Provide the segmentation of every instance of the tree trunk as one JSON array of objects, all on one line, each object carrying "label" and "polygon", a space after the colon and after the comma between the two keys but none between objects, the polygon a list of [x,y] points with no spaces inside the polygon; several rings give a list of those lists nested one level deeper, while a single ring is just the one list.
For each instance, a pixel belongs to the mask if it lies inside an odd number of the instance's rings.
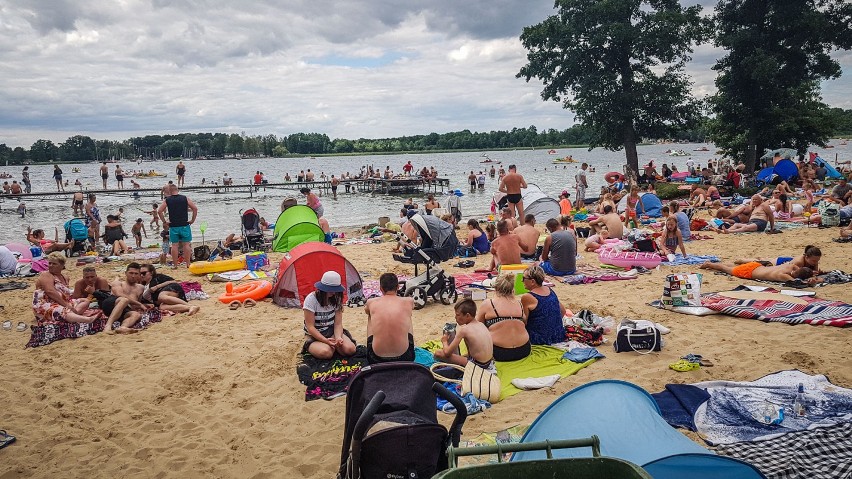
[{"label": "tree trunk", "polygon": [[745,157],[746,173],[754,173],[757,162],[757,136],[755,132],[751,131],[748,135],[747,149],[745,153],[746,159]]},{"label": "tree trunk", "polygon": [[635,130],[632,125],[629,124],[624,126],[624,145],[627,162],[627,170],[626,175],[634,180],[638,180],[638,163],[637,140]]}]

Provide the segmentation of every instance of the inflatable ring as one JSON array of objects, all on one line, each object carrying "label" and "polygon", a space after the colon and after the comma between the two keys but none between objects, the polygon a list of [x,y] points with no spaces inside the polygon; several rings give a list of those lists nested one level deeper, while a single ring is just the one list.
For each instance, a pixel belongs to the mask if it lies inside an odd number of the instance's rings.
[{"label": "inflatable ring", "polygon": [[219,301],[225,304],[229,304],[234,301],[243,301],[247,299],[251,299],[257,301],[261,300],[269,295],[272,290],[272,283],[264,280],[257,280],[235,286],[230,282],[226,283],[226,292],[219,296]]},{"label": "inflatable ring", "polygon": [[610,184],[618,182],[623,182],[624,180],[624,175],[620,173],[616,172],[612,172],[606,173],[604,176],[605,181]]}]

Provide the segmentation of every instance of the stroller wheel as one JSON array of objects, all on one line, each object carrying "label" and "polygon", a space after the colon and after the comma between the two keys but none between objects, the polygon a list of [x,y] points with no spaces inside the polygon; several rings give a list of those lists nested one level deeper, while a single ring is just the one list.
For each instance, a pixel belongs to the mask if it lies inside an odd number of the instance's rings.
[{"label": "stroller wheel", "polygon": [[457,298],[457,293],[447,288],[443,288],[439,294],[439,299],[441,303],[445,305],[449,305],[455,302]]},{"label": "stroller wheel", "polygon": [[414,301],[414,309],[418,310],[424,307],[427,300],[427,296],[425,288],[418,287],[413,290],[411,295]]}]

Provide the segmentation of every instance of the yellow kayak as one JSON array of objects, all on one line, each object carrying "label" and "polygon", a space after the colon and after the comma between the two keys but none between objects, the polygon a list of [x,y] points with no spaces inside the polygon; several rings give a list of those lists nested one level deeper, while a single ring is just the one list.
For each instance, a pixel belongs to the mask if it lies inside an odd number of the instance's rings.
[{"label": "yellow kayak", "polygon": [[210,273],[218,273],[243,269],[246,269],[246,262],[245,255],[242,255],[228,260],[208,261],[200,261],[191,263],[189,267],[190,273],[197,275],[202,275]]}]

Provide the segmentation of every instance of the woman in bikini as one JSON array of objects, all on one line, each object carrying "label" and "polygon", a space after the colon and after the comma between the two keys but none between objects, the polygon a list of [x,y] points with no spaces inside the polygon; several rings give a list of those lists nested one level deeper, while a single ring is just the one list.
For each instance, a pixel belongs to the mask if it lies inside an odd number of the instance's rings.
[{"label": "woman in bikini", "polygon": [[434,195],[430,194],[427,198],[427,202],[424,205],[425,210],[427,215],[431,215],[434,209],[440,208],[440,204],[436,199],[435,201]]},{"label": "woman in bikini", "polygon": [[39,229],[33,230],[28,226],[26,235],[28,242],[35,246],[39,246],[45,254],[46,254],[56,251],[64,251],[73,247],[74,245],[74,241],[63,243],[58,242],[58,229],[55,227],[55,239],[53,240],[47,239],[43,230]]},{"label": "woman in bikini", "polygon": [[526,358],[530,354],[531,348],[521,302],[514,298],[514,275],[505,274],[497,277],[494,283],[496,297],[482,303],[477,312],[476,319],[487,327],[492,336],[494,357],[495,361],[515,361]]},{"label": "woman in bikini", "polygon": [[72,299],[73,290],[69,285],[68,279],[61,273],[65,266],[66,257],[62,253],[54,252],[47,255],[48,265],[48,270],[41,273],[36,281],[32,307],[38,323],[49,322],[92,323],[98,316],[98,311],[88,311],[90,302],[88,298]]}]

